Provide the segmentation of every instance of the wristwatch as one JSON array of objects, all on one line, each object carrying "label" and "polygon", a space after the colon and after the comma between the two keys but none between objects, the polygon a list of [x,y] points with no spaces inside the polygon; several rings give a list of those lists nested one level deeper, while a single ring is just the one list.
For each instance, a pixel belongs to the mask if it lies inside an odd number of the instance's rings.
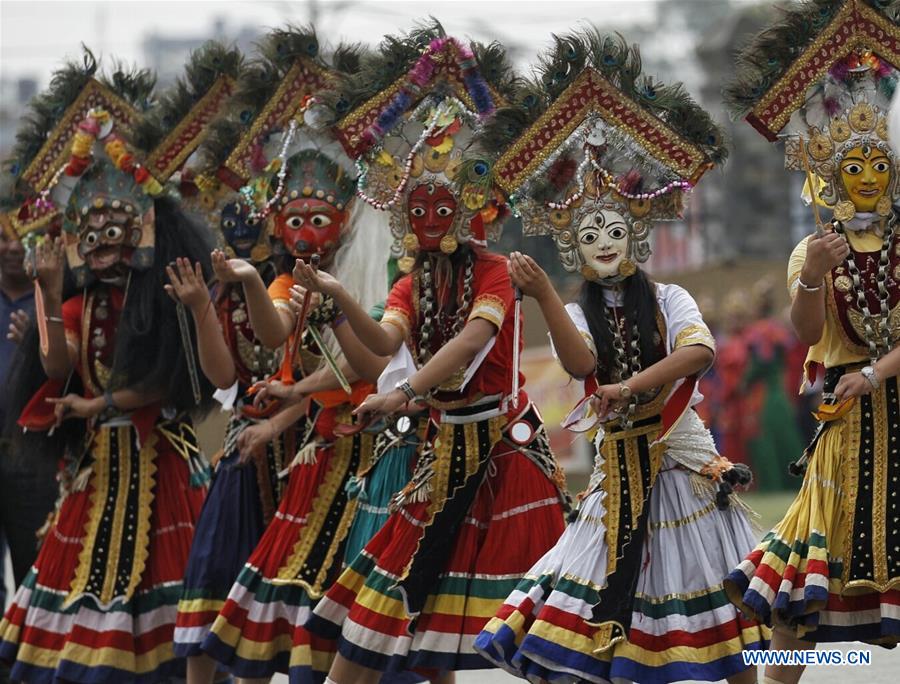
[{"label": "wristwatch", "polygon": [[876,372],[873,366],[867,365],[860,370],[860,374],[869,382],[873,389],[877,389],[879,387],[880,383],[877,377]]},{"label": "wristwatch", "polygon": [[633,392],[631,388],[623,382],[619,382],[619,391],[620,397],[624,399],[628,399],[632,397]]}]

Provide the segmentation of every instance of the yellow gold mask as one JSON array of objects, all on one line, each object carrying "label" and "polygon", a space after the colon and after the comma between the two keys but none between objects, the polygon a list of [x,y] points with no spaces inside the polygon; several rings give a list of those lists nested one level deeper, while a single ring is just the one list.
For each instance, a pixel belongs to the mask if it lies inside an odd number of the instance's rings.
[{"label": "yellow gold mask", "polygon": [[841,178],[850,200],[859,212],[872,212],[876,210],[877,203],[884,195],[889,185],[891,177],[891,163],[886,154],[876,147],[867,145],[852,148],[845,156],[840,165]]}]

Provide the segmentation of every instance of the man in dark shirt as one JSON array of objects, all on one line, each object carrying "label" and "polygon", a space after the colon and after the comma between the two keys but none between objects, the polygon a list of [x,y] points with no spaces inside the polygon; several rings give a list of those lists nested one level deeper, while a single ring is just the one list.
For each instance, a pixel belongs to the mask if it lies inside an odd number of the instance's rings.
[{"label": "man in dark shirt", "polygon": [[[6,226],[0,226],[0,430],[4,430],[0,442],[0,544],[9,546],[13,564],[15,584],[20,583],[34,559],[37,550],[35,533],[43,524],[54,503],[56,493],[55,474],[56,462],[52,455],[28,453],[22,451],[16,430],[6,431],[13,389],[9,385],[12,366],[17,355],[17,349],[23,323],[34,316],[34,287],[24,268],[24,249],[16,235]],[[0,548],[0,600],[5,600],[6,587],[3,572],[5,548]]]},{"label": "man in dark shirt", "polygon": [[[24,268],[24,250],[20,241],[6,231],[0,230],[0,334],[0,388],[6,388],[9,378],[10,367],[15,356],[18,342],[16,338],[14,322],[14,314],[33,316],[34,306],[34,287]],[[0,390],[0,426],[5,425],[9,393]]]}]

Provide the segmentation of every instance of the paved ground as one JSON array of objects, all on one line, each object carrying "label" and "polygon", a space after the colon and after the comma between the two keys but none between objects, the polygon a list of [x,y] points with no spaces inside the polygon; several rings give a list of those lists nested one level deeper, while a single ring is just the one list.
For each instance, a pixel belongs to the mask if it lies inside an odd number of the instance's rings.
[{"label": "paved ground", "polygon": [[[853,667],[845,666],[808,668],[802,680],[802,684],[896,684],[900,679],[900,652],[876,647],[862,647],[871,649],[871,665],[864,667]],[[512,684],[516,682],[523,684],[523,680],[515,678],[499,670],[482,670],[457,674],[456,684]],[[835,647],[845,653],[850,649],[862,648],[857,644],[839,644]],[[272,680],[278,684],[287,684],[287,678]],[[685,684],[700,684],[693,682],[689,682]]]}]

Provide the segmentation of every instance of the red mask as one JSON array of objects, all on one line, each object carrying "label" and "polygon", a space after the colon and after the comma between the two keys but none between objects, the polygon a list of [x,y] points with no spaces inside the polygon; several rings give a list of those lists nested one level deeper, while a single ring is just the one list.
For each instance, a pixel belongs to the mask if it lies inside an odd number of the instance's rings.
[{"label": "red mask", "polygon": [[324,200],[309,198],[304,198],[291,201],[284,205],[276,217],[276,235],[292,255],[303,258],[318,254],[324,257],[339,246],[341,230],[346,219],[346,211],[339,210]]},{"label": "red mask", "polygon": [[449,231],[453,225],[457,208],[457,201],[454,195],[444,186],[432,183],[425,183],[417,186],[410,193],[407,204],[410,225],[419,242],[419,248],[425,251],[437,251],[440,247],[440,241]]}]

